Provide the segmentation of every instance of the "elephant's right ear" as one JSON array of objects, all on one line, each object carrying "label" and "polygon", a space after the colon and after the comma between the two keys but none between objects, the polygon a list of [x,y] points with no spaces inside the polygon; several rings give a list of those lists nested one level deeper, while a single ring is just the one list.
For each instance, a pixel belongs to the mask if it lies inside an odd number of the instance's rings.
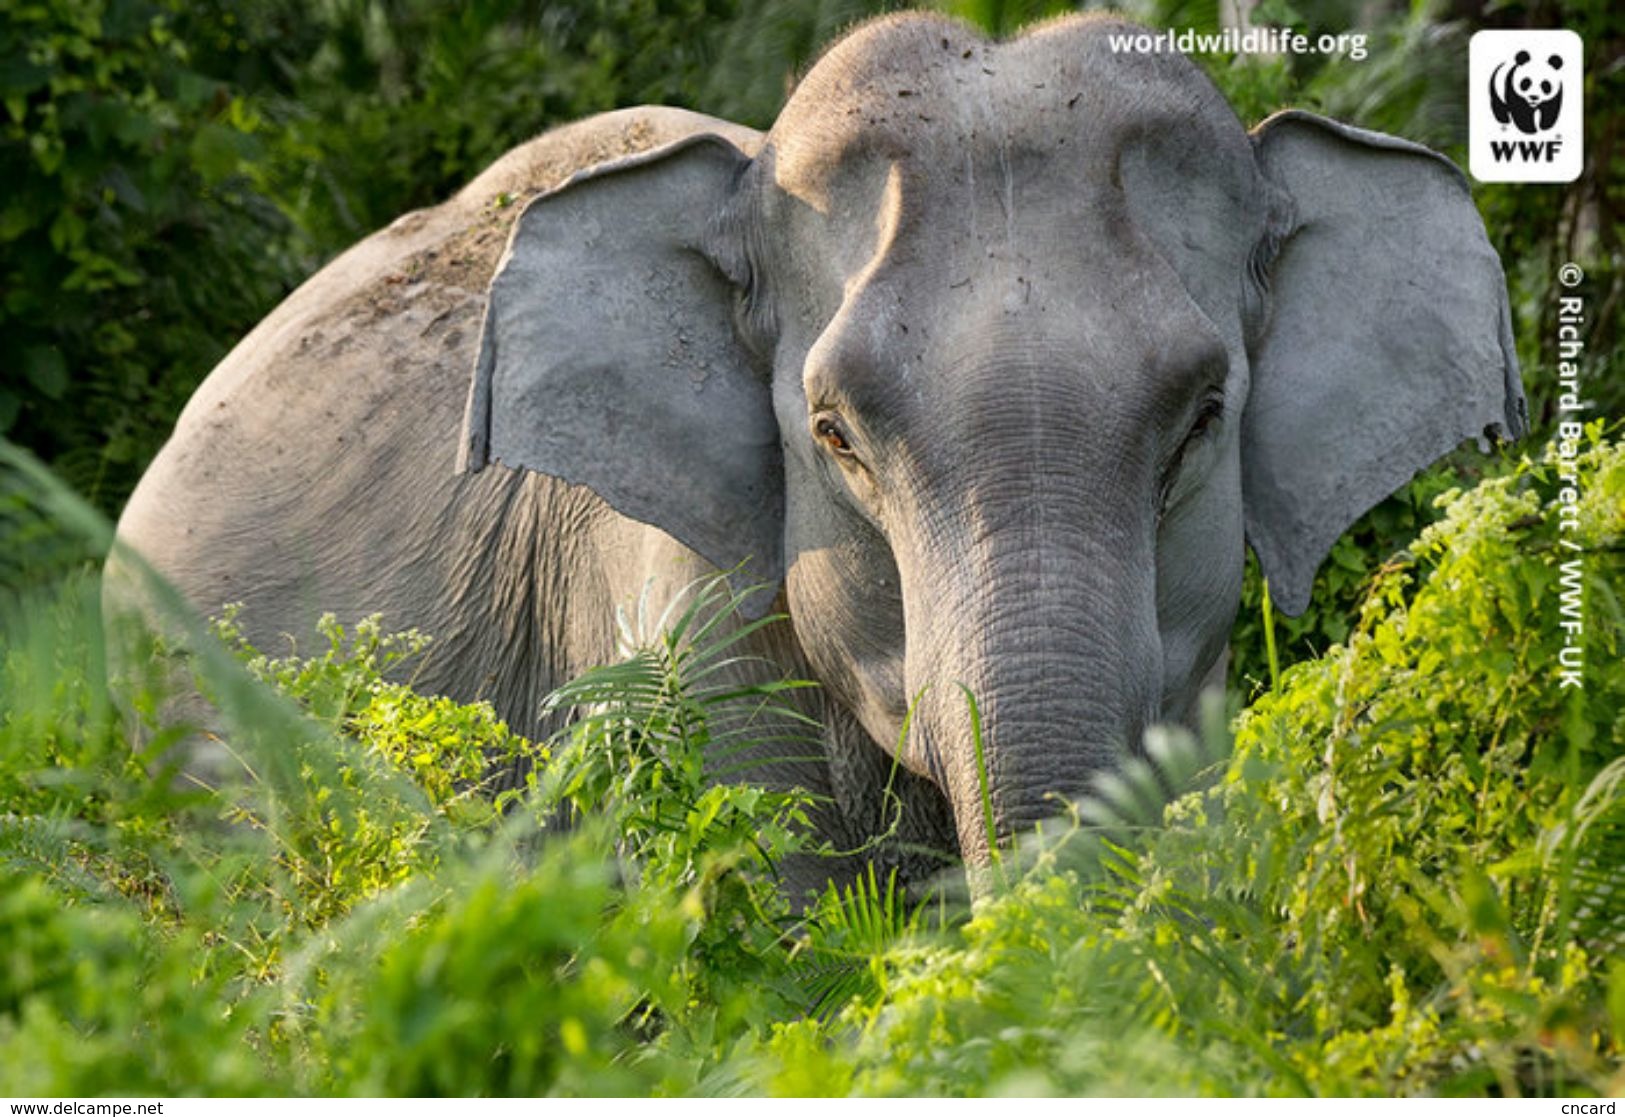
[{"label": "elephant's right ear", "polygon": [[782,573],[782,459],[768,381],[734,333],[734,289],[715,264],[706,246],[739,184],[749,159],[718,135],[701,134],[643,154],[590,169],[531,202],[520,215],[491,287],[465,422],[461,468],[476,472],[494,460],[588,487],[621,514],[659,528],[724,571],[742,565],[753,581],[776,581]]}]

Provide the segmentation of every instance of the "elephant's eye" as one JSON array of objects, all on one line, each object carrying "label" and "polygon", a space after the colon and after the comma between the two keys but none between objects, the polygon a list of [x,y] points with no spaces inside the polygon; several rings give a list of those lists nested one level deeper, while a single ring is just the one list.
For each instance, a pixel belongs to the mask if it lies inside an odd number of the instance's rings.
[{"label": "elephant's eye", "polygon": [[1218,396],[1209,396],[1203,403],[1197,415],[1187,438],[1187,442],[1204,434],[1223,414],[1223,398]]},{"label": "elephant's eye", "polygon": [[1187,452],[1223,417],[1223,397],[1218,395],[1211,395],[1204,400],[1198,411],[1186,436],[1164,468],[1159,495],[1159,517],[1171,503]]},{"label": "elephant's eye", "polygon": [[825,413],[817,416],[813,424],[814,436],[832,452],[839,456],[850,457],[853,453],[850,439],[843,424],[837,416]]}]

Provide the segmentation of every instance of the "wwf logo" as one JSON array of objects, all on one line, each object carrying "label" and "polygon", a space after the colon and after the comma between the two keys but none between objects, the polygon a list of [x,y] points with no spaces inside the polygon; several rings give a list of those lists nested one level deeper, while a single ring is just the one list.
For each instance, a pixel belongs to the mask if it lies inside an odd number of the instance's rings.
[{"label": "wwf logo", "polygon": [[1509,65],[1504,61],[1494,69],[1489,83],[1490,105],[1495,120],[1502,125],[1511,124],[1527,136],[1551,130],[1559,119],[1563,98],[1562,77],[1563,59],[1555,52],[1542,61],[1533,61],[1528,51],[1519,50]]},{"label": "wwf logo", "polygon": [[1573,182],[1580,176],[1584,163],[1585,46],[1579,35],[1567,29],[1525,29],[1477,31],[1470,40],[1466,92],[1469,108],[1469,165],[1475,178],[1485,182]]}]

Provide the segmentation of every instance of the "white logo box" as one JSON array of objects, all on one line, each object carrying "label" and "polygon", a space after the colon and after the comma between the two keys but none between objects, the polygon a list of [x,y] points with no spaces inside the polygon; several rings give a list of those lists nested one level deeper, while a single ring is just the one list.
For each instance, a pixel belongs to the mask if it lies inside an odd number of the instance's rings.
[{"label": "white logo box", "polygon": [[1490,30],[1474,33],[1469,46],[1469,167],[1474,178],[1486,182],[1570,182],[1579,177],[1583,164],[1583,42],[1577,33],[1566,30]]}]

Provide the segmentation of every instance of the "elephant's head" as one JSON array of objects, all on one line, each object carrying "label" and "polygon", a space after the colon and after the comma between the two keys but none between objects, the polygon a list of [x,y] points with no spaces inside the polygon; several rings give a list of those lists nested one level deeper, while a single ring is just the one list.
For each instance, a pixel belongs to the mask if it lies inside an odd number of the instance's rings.
[{"label": "elephant's head", "polygon": [[1515,437],[1525,426],[1502,273],[1458,170],[1426,148],[1299,113],[1280,113],[1249,135],[1209,81],[1182,56],[1112,52],[1110,36],[1135,29],[1106,19],[1068,18],[999,44],[944,18],[910,15],[870,23],[838,44],[804,78],[754,158],[709,135],[591,171],[527,207],[493,287],[469,415],[466,464],[498,460],[589,486],[622,513],[658,526],[720,567],[784,581],[796,634],[825,685],[881,745],[946,792],[967,860],[988,858],[979,771],[962,684],[980,703],[988,790],[1001,834],[1055,809],[1048,796],[1080,792],[1156,719],[1182,717],[1227,644],[1249,542],[1286,611],[1303,611],[1317,565],[1350,522],[1466,437]]}]

